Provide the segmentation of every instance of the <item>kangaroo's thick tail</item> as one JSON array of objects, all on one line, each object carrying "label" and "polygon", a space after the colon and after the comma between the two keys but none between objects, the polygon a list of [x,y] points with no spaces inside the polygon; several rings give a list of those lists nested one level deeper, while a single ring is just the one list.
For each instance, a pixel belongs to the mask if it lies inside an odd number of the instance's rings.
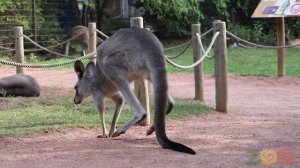
[{"label": "kangaroo's thick tail", "polygon": [[166,134],[165,127],[165,119],[167,107],[168,97],[168,88],[166,70],[165,68],[156,68],[154,73],[152,73],[152,80],[154,92],[155,113],[154,118],[154,124],[156,136],[159,143],[163,148],[169,149],[180,152],[191,154],[196,154],[196,152],[192,149],[182,144],[169,140]]},{"label": "kangaroo's thick tail", "polygon": [[172,141],[168,139],[167,139],[163,141],[164,145],[163,145],[160,143],[162,147],[166,149],[170,149],[176,151],[190,154],[195,155],[196,153],[193,149],[189,148],[189,147],[179,143]]}]

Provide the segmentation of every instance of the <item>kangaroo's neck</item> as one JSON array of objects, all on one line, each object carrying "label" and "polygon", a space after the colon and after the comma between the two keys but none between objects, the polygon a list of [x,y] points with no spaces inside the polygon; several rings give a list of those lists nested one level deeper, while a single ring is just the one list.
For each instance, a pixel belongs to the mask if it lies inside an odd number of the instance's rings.
[{"label": "kangaroo's neck", "polygon": [[94,77],[91,82],[91,86],[92,88],[96,88],[100,90],[104,95],[109,97],[109,96],[114,94],[114,93],[118,91],[118,90],[115,86],[111,81],[111,80],[106,77],[102,71],[97,68],[95,70]]}]

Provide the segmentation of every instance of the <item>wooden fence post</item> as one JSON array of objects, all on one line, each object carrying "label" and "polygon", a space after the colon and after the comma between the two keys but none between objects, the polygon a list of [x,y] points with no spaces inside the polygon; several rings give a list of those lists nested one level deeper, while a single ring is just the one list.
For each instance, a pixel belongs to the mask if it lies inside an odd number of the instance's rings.
[{"label": "wooden fence post", "polygon": [[[16,62],[18,63],[22,63],[23,65],[24,61],[24,47],[23,32],[23,28],[18,26],[19,27],[14,27],[15,42],[16,54]],[[24,72],[24,71],[23,67],[16,67],[16,70],[17,74],[23,74]]]},{"label": "wooden fence post", "polygon": [[220,33],[214,45],[215,55],[215,59],[214,57],[215,63],[215,85],[216,93],[215,97],[216,103],[216,111],[224,112],[228,112],[228,98],[227,77],[227,54],[226,33],[226,23],[224,22],[218,21],[214,21],[213,25],[214,31],[215,34],[218,30]]},{"label": "wooden fence post", "polygon": [[[91,21],[88,25],[89,35],[88,50],[88,54],[89,53],[96,51],[97,45],[96,39],[97,39],[96,27],[96,23],[92,22]],[[96,58],[90,58],[90,61],[95,63],[96,62]]]},{"label": "wooden fence post", "polygon": [[[204,76],[203,69],[203,63],[200,63],[199,65],[194,68],[194,72],[195,90],[195,100],[199,100],[202,102],[204,102],[204,97],[203,80]],[[201,25],[199,24],[193,24],[192,27],[192,45],[194,58],[194,62],[195,62],[201,58],[203,54],[197,39],[196,37],[196,33],[199,33],[200,36],[201,32]]]},{"label": "wooden fence post", "polygon": [[[149,88],[148,81],[144,79],[145,80],[139,80],[134,82],[134,87],[135,93],[141,104],[144,108],[147,114],[147,117],[142,121],[138,124],[145,126],[146,125],[150,125],[150,114],[149,97]],[[143,18],[141,17],[134,17],[130,19],[130,23],[131,27],[134,27],[143,28]]]},{"label": "wooden fence post", "polygon": [[[276,18],[277,30],[277,46],[285,46],[285,28],[284,17],[278,17],[280,18]],[[277,49],[278,61],[278,77],[281,77],[285,76],[285,48],[279,48]]]}]

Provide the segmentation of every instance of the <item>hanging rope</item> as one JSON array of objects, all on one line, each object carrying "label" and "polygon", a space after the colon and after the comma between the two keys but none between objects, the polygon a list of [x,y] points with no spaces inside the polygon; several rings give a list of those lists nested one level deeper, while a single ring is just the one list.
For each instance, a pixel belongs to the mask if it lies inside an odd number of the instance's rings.
[{"label": "hanging rope", "polygon": [[15,49],[9,48],[4,47],[0,46],[0,49],[3,49],[5,51],[0,51],[1,52],[6,52],[15,51]]},{"label": "hanging rope", "polygon": [[[193,37],[188,43],[184,49],[182,50],[184,51],[182,51],[178,54],[174,56],[166,56],[170,59],[174,59],[177,58],[186,52],[186,51],[189,47],[193,39]],[[178,46],[177,45],[177,47],[178,47]]]},{"label": "hanging rope", "polygon": [[[166,57],[165,56],[166,61],[172,65],[173,66],[177,68],[184,69],[188,69],[193,68],[199,65],[208,55],[212,48],[212,47],[220,33],[221,32],[216,32],[213,37],[211,42],[208,48],[205,52],[203,56],[197,61],[194,64],[186,66],[179,65],[173,62],[169,59]],[[200,44],[199,39],[201,39],[200,35],[197,33],[196,32],[197,39]]]},{"label": "hanging rope", "polygon": [[10,61],[0,60],[0,63],[7,65],[17,66],[17,67],[34,68],[47,68],[60,66],[68,64],[75,63],[77,61],[84,60],[82,59],[97,58],[93,55],[96,55],[96,52],[92,52],[87,55],[82,56],[74,59],[59,63],[51,64],[25,64],[13,62]]},{"label": "hanging rope", "polygon": [[[202,42],[202,38],[203,36],[200,37],[198,33],[197,35],[196,33],[198,41],[200,46],[203,53],[205,53],[205,50]],[[214,56],[215,55],[211,56],[207,55],[208,60],[209,59],[212,59]],[[206,32],[210,32],[209,33],[213,31],[213,28],[212,28],[208,31]]]},{"label": "hanging rope", "polygon": [[[189,41],[179,45],[173,47],[165,48],[164,51],[171,50],[177,48],[184,47],[182,46],[190,45],[190,44],[192,41],[192,39],[190,40]],[[201,38],[205,37],[207,35],[213,31],[213,28],[210,29],[204,33],[202,35],[201,33]]]},{"label": "hanging rope", "polygon": [[[181,47],[187,45],[180,53],[174,56],[169,56],[165,55],[170,59],[174,59],[177,58],[185,53],[186,51],[187,50],[194,39],[194,36],[191,40],[183,44],[177,46],[164,49],[164,51],[173,49]],[[201,43],[199,43],[203,52],[205,52],[205,51],[202,44],[201,38],[205,36],[214,30],[213,29],[214,28],[209,29],[208,31],[201,35],[200,42]],[[212,57],[207,57],[210,58]]]},{"label": "hanging rope", "polygon": [[192,39],[190,40],[189,41],[179,45],[173,47],[165,48],[164,51],[170,50],[182,47],[188,45],[190,45],[192,41]]},{"label": "hanging rope", "polygon": [[73,58],[75,58],[67,55],[65,55],[61,54],[57,52],[52,51],[38,44],[34,41],[30,39],[30,38],[25,35],[23,35],[23,37],[32,43],[36,46],[46,51],[55,55],[61,56],[62,57]]},{"label": "hanging rope", "polygon": [[[43,48],[37,49],[24,49],[25,52],[30,52],[43,51],[43,50],[57,47],[61,45],[63,45],[77,38],[85,33],[86,33],[87,30],[82,32],[81,33],[71,37],[71,38],[68,39],[64,41],[57,44],[51,46],[45,47],[39,46],[41,47]],[[3,49],[9,51],[14,51],[16,50],[12,48],[8,48],[0,46],[0,49]],[[58,52],[49,51],[51,50],[45,50],[49,52],[60,56],[69,57],[65,55],[59,54],[56,53]],[[32,41],[30,42],[34,42],[34,41],[30,39]],[[28,41],[29,39],[26,38]],[[70,58],[74,58],[72,57],[70,57]],[[28,35],[27,37],[29,38]],[[25,35],[23,36],[25,37]]]},{"label": "hanging rope", "polygon": [[[81,33],[74,36],[62,42],[55,45],[50,46],[46,47],[42,47],[47,49],[51,48],[54,48],[58,46],[63,45],[73,40],[87,32],[87,30],[82,32]],[[43,49],[39,48],[41,49],[26,49],[23,51],[28,52],[32,52],[45,50]]]},{"label": "hanging rope", "polygon": [[105,38],[109,38],[109,36],[108,36],[102,32],[100,30],[96,29],[96,32],[105,37]]},{"label": "hanging rope", "polygon": [[232,33],[228,31],[227,30],[227,34],[232,37],[239,41],[243,42],[249,45],[260,48],[266,48],[273,49],[286,48],[290,48],[298,46],[300,46],[300,44],[298,44],[287,46],[271,46],[261,45],[250,42],[238,37]]}]

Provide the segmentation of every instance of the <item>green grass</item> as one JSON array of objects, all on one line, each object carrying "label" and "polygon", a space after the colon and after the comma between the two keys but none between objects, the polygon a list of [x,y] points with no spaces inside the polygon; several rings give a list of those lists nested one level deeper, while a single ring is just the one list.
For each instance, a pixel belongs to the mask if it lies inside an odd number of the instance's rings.
[{"label": "green grass", "polygon": [[[248,75],[257,76],[277,76],[277,49],[256,49],[234,48],[228,48],[228,72],[233,74],[245,76],[250,76]],[[299,56],[300,48],[286,48],[286,76],[300,76],[300,65],[299,67],[300,58]],[[188,49],[184,54],[178,58],[172,60],[181,65],[190,65],[193,61],[192,50]],[[206,59],[204,62],[204,72],[207,74],[213,74],[214,70],[214,59]],[[34,60],[33,64],[49,64],[61,62],[68,60],[68,58],[55,58],[47,61],[41,60]],[[185,72],[189,73],[193,72],[193,69],[181,69],[175,68],[168,64],[168,72],[172,73],[179,72]],[[182,51],[183,47],[176,49],[170,50],[166,52],[167,55],[172,56],[176,55]],[[58,67],[55,69],[60,69],[73,68],[73,64],[69,64],[67,65]],[[0,55],[0,59],[7,59],[7,58]],[[87,64],[88,59],[83,61]],[[211,57],[213,55],[213,51],[210,54]],[[28,57],[27,60],[31,60]]]},{"label": "green grass", "polygon": [[[9,136],[22,136],[40,132],[47,132],[63,128],[82,127],[100,127],[99,117],[94,102],[90,99],[77,106],[73,105],[72,95],[59,96],[49,93],[45,96],[37,98],[0,98],[0,137]],[[273,49],[258,49],[228,48],[228,71],[233,74],[247,76],[247,75],[266,76],[277,76],[277,52]],[[173,118],[178,118],[206,113],[209,111],[209,108],[200,104],[199,102],[190,100],[178,100],[172,112],[168,117]],[[300,48],[291,48],[286,50],[286,72],[287,76],[300,76],[300,58],[299,56]],[[184,55],[173,60],[180,65],[188,65],[192,63],[192,51],[190,48]],[[129,120],[132,116],[131,108],[125,106],[120,118],[119,125]],[[204,62],[204,72],[207,74],[213,74],[214,59],[206,59]],[[65,58],[57,58],[49,61],[33,60],[33,63],[40,64],[50,64],[69,60]],[[109,123],[112,119],[112,114],[114,107],[112,103],[108,100],[106,119]],[[184,70],[175,68],[168,64],[168,72],[172,73],[179,72],[185,72],[192,73],[193,69]],[[179,48],[166,52],[169,56],[178,54],[183,48]],[[73,64],[59,67],[57,69],[73,68]],[[0,59],[4,59],[8,60],[8,57],[0,56]],[[87,63],[88,59],[83,62]]]},{"label": "green grass", "polygon": [[[72,95],[66,96],[58,96],[54,93],[49,94],[38,98],[24,98],[18,97],[0,98],[0,137],[13,136],[29,136],[36,133],[49,132],[64,128],[85,127],[100,127],[100,119],[94,102],[90,97],[81,104],[76,106],[73,102]],[[200,104],[198,101],[188,100],[178,100],[168,118],[171,118],[175,119],[195,115],[204,114],[210,111],[208,107]],[[121,114],[118,126],[128,121],[133,117],[133,113],[128,105],[125,105]],[[107,101],[106,108],[106,120],[110,125],[113,115],[114,105],[111,101]]]},{"label": "green grass", "polygon": [[[273,49],[255,49],[233,48],[228,48],[228,72],[233,74],[245,76],[253,75],[256,76],[277,76],[277,51]],[[287,48],[286,51],[286,76],[300,76],[300,58],[299,56],[300,48]],[[190,48],[185,54],[180,57],[172,60],[176,63],[182,65],[189,65],[193,62],[192,51]],[[213,74],[214,70],[214,59],[206,59],[203,64],[204,64],[204,72],[207,74]],[[172,73],[177,72],[186,72],[190,73],[193,72],[193,69],[189,69],[185,70],[175,68],[168,64],[168,71]],[[166,52],[169,56],[175,55],[183,49],[181,48]],[[214,55],[211,52],[210,55]]]}]

